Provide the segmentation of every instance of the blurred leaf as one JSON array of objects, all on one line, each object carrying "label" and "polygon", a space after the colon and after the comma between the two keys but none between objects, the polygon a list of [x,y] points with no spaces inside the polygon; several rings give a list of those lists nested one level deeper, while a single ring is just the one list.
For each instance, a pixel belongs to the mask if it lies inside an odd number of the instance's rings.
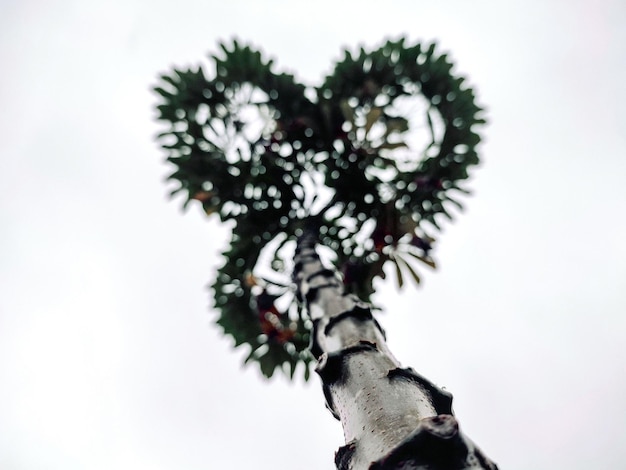
[{"label": "blurred leaf", "polygon": [[394,255],[391,259],[395,266],[398,286],[400,290],[403,286],[404,282],[403,277],[398,258]]},{"label": "blurred leaf", "polygon": [[365,134],[367,135],[371,129],[374,124],[375,123],[379,120],[382,114],[382,109],[378,107],[373,107],[369,112],[366,117],[366,123],[364,128],[365,130]]},{"label": "blurred leaf", "polygon": [[345,120],[350,123],[354,124],[354,110],[349,104],[347,100],[341,100],[340,103],[340,107],[342,111]]},{"label": "blurred leaf", "polygon": [[403,264],[404,266],[408,271],[417,285],[419,285],[421,281],[419,276],[417,273],[410,264],[405,260],[399,257],[396,258],[398,262]]},{"label": "blurred leaf", "polygon": [[175,95],[171,92],[167,91],[160,87],[154,87],[153,90],[154,91],[159,94],[163,97],[167,99],[169,99]]},{"label": "blurred leaf", "polygon": [[275,359],[271,354],[271,350],[264,355],[259,358],[258,359],[260,366],[261,371],[266,378],[271,378],[278,363]]},{"label": "blurred leaf", "polygon": [[385,137],[386,137],[393,133],[402,133],[408,131],[409,127],[408,120],[402,117],[395,117],[387,120],[386,124],[386,128]]},{"label": "blurred leaf", "polygon": [[434,269],[436,269],[436,264],[434,260],[425,257],[417,254],[410,251],[407,251],[406,253],[418,260],[429,266]]},{"label": "blurred leaf", "polygon": [[205,206],[204,209],[206,215],[209,216],[218,211],[220,209],[216,206]]},{"label": "blurred leaf", "polygon": [[399,148],[408,148],[407,144],[403,142],[397,142],[393,143],[387,142],[382,143],[377,149],[380,150],[380,149],[391,150]]},{"label": "blurred leaf", "polygon": [[436,139],[435,135],[434,126],[431,115],[431,109],[429,108],[426,112],[426,116],[428,127],[430,132],[431,142],[429,146],[426,148],[429,148],[436,143]]}]

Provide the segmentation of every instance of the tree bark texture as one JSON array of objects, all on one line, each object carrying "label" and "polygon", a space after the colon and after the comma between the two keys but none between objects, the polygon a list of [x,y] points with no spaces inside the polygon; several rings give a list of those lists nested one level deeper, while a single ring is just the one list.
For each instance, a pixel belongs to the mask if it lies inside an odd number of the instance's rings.
[{"label": "tree bark texture", "polygon": [[486,469],[493,470],[498,468],[461,432],[452,411],[452,395],[440,389],[410,368],[403,368],[388,349],[383,331],[373,315],[370,306],[354,296],[345,293],[343,283],[336,272],[324,267],[316,252],[316,233],[306,232],[299,240],[296,250],[294,276],[300,299],[306,306],[313,324],[311,351],[318,361],[316,370],[322,379],[326,405],[334,416],[342,422],[346,444],[337,451],[335,459],[338,470],[389,469]]}]

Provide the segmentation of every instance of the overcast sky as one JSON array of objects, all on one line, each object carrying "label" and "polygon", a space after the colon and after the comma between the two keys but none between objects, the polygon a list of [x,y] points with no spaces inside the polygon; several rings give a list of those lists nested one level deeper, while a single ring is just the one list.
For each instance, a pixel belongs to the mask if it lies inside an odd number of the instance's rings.
[{"label": "overcast sky", "polygon": [[196,208],[183,215],[179,201],[168,202],[164,156],[155,144],[154,97],[149,89],[169,66],[200,64],[220,39],[237,37],[257,45],[306,84],[318,84],[345,46],[379,45],[384,38],[405,35],[414,40],[438,40],[473,86],[489,112],[480,168],[474,172],[466,211],[440,235],[435,252],[440,269],[427,273],[419,290],[382,284],[376,301],[387,308],[381,319],[394,355],[455,395],[455,411],[465,432],[504,470],[615,468],[626,467],[626,183],[626,7],[622,1],[316,1],[58,1],[0,0],[0,469],[9,470],[332,469],[334,450],[344,443],[340,424],[326,411],[318,379],[290,384],[281,377],[266,382],[254,367],[240,368],[245,350],[235,350],[214,326],[207,286],[213,278],[228,233]]}]

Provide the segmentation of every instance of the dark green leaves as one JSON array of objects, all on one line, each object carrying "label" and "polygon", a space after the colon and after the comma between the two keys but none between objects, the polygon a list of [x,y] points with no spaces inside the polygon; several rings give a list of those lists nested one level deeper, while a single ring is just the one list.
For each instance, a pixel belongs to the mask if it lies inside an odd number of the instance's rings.
[{"label": "dark green leaves", "polygon": [[[289,282],[291,260],[281,252],[307,227],[316,227],[321,243],[333,251],[335,267],[343,273],[346,289],[367,300],[374,291],[374,279],[385,277],[384,265],[390,260],[395,266],[399,284],[420,280],[416,263],[433,267],[431,232],[440,228],[441,217],[451,218],[451,207],[461,208],[458,198],[464,193],[460,185],[468,176],[468,168],[478,163],[476,126],[484,123],[471,89],[451,74],[452,66],[446,55],[437,54],[435,45],[406,45],[402,39],[370,51],[348,52],[320,87],[308,91],[289,74],[274,71],[273,63],[252,47],[233,42],[211,58],[213,69],[205,74],[202,68],[176,69],[162,76],[155,92],[159,95],[158,116],[168,127],[159,137],[174,171],[169,177],[180,185],[174,192],[185,194],[185,205],[194,200],[208,215],[215,214],[233,224],[233,238],[213,286],[219,326],[239,344],[251,347],[247,361],[257,362],[265,376],[271,376],[277,367],[292,375],[298,363],[310,361],[307,349],[310,324],[298,305],[290,300],[289,286],[281,289],[268,282],[256,282],[259,270],[268,269]],[[266,311],[258,305],[259,290],[272,290],[282,307]],[[261,250],[269,246],[275,250],[266,262]]]}]

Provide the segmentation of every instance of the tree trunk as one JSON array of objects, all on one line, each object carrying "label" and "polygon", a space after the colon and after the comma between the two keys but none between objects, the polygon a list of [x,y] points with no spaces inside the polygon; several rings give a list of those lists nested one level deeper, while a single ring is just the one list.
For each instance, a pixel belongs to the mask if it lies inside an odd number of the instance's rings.
[{"label": "tree trunk", "polygon": [[316,233],[306,232],[298,241],[296,250],[294,276],[300,300],[306,305],[313,324],[311,351],[318,361],[317,371],[322,379],[327,408],[342,423],[346,444],[337,451],[335,459],[338,470],[389,469],[498,469],[468,438],[461,433],[452,411],[452,395],[440,389],[411,369],[402,367],[389,351],[383,331],[373,316],[370,306],[352,295],[346,294],[342,282],[336,272],[323,266],[315,250]]}]

